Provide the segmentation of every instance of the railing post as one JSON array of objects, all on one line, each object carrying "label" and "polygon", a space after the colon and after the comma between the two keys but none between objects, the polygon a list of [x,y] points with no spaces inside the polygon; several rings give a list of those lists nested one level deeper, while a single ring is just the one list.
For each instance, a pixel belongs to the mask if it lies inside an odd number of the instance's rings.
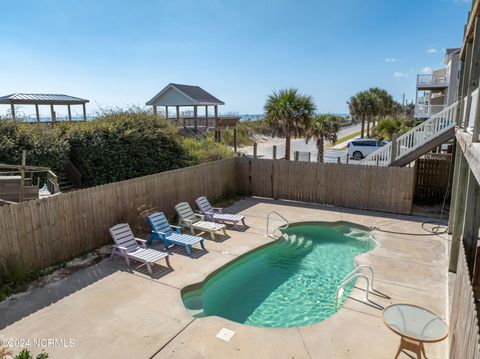
[{"label": "railing post", "polygon": [[255,142],[253,146],[253,154],[254,158],[257,158],[257,143]]},{"label": "railing post", "polygon": [[273,152],[272,157],[275,161],[277,158],[277,147],[275,144],[273,147]]},{"label": "railing post", "polygon": [[341,158],[339,155],[337,158],[337,163],[340,164],[341,162]]},{"label": "railing post", "polygon": [[349,155],[347,151],[346,158],[346,164],[349,164]]},{"label": "railing post", "polygon": [[392,136],[392,148],[391,159],[390,163],[393,163],[398,155],[397,146],[398,133],[394,133]]},{"label": "railing post", "polygon": [[294,154],[294,159],[295,161],[299,161],[299,151],[295,151]]},{"label": "railing post", "polygon": [[308,162],[311,162],[311,152],[308,152]]}]

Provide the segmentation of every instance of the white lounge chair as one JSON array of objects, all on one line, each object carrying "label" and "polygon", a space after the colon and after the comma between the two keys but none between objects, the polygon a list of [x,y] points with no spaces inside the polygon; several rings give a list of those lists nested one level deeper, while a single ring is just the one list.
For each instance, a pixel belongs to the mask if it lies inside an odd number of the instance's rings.
[{"label": "white lounge chair", "polygon": [[227,235],[226,230],[226,225],[209,221],[205,221],[204,215],[194,213],[190,205],[186,202],[181,202],[174,207],[176,211],[179,216],[179,225],[189,228],[193,236],[195,234],[194,230],[197,230],[210,233],[212,240],[215,240],[215,233],[222,230],[224,235]]},{"label": "white lounge chair", "polygon": [[236,214],[229,214],[223,213],[223,209],[218,207],[212,207],[207,198],[203,196],[196,199],[196,203],[200,211],[205,217],[205,219],[216,222],[221,223],[232,223],[236,227],[241,222],[246,227],[245,220],[245,216]]},{"label": "white lounge chair", "polygon": [[152,274],[151,264],[155,263],[164,258],[168,266],[171,268],[168,254],[154,249],[146,248],[147,241],[142,239],[136,238],[127,223],[122,223],[110,228],[109,232],[115,243],[113,246],[112,252],[110,257],[112,260],[115,255],[123,256],[128,266],[130,266],[130,259],[141,262],[145,264],[149,273]]}]

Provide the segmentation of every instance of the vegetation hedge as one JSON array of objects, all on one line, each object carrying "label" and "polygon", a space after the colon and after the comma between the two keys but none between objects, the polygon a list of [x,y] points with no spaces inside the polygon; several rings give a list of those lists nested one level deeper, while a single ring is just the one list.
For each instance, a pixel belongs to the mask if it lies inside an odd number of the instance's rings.
[{"label": "vegetation hedge", "polygon": [[66,138],[64,138],[58,128],[53,128],[47,125],[42,125],[34,126],[16,121],[10,120],[0,120],[0,163],[15,164],[21,164],[22,153],[23,149],[27,151],[27,165],[49,167],[54,171],[61,171],[67,162],[70,150],[70,146]]},{"label": "vegetation hedge", "polygon": [[70,158],[82,175],[82,182],[87,186],[93,186],[127,179],[183,167],[190,163],[186,153],[182,146],[176,129],[166,121],[145,111],[129,111],[108,112],[95,121],[71,124],[66,123],[61,125],[70,145]]},{"label": "vegetation hedge", "polygon": [[30,124],[4,119],[0,121],[0,163],[20,163],[22,150],[27,150],[27,164],[50,167],[57,173],[61,173],[69,159],[75,165],[82,175],[82,185],[93,186],[132,178],[233,156],[232,151],[227,147],[214,141],[210,138],[203,140],[182,137],[169,122],[149,112],[135,108],[128,110],[116,110],[102,113],[95,121],[68,123],[59,121],[55,126],[44,124]]}]

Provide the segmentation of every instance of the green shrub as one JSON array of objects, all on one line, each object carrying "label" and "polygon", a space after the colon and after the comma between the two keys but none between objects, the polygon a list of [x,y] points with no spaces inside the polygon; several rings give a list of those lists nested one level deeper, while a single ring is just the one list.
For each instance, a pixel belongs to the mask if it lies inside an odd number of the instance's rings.
[{"label": "green shrub", "polygon": [[377,125],[372,130],[372,137],[382,138],[390,140],[395,132],[400,134],[405,131],[406,127],[403,119],[397,118],[386,118],[379,121]]},{"label": "green shrub", "polygon": [[15,164],[20,164],[23,150],[27,150],[27,165],[32,165],[49,167],[54,171],[59,171],[63,169],[68,159],[70,147],[68,141],[63,137],[61,132],[56,127],[52,127],[46,124],[27,124],[17,121],[1,119],[0,122],[0,163]]},{"label": "green shrub", "polygon": [[177,130],[166,121],[145,111],[135,110],[124,111],[120,110],[105,113],[95,121],[61,125],[70,144],[70,158],[82,175],[82,182],[88,186],[98,185],[127,179],[178,168],[188,165],[189,160],[181,144]]},{"label": "green shrub", "polygon": [[[15,356],[14,359],[33,359],[33,357],[31,353],[28,349],[23,349],[20,353]],[[45,359],[49,358],[49,357],[48,353],[44,352],[41,352],[34,358],[39,359]]]},{"label": "green shrub", "polygon": [[189,165],[193,165],[203,163],[205,162],[218,160],[226,158],[233,157],[234,153],[231,149],[221,143],[215,142],[211,136],[210,136],[203,140],[200,140],[192,138],[184,138],[182,141],[183,147],[185,150],[189,159]]}]

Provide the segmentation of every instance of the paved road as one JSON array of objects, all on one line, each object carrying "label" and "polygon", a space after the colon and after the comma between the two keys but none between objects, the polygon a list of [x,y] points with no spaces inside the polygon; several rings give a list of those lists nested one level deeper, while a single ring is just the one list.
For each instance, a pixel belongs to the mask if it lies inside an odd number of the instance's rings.
[{"label": "paved road", "polygon": [[[285,151],[285,138],[274,138],[266,142],[258,143],[257,150],[258,156],[264,158],[272,158],[273,154],[273,146],[277,144],[277,157],[279,158],[284,157]],[[317,151],[315,141],[310,141],[306,144],[305,139],[295,139],[291,141],[291,147],[292,159],[294,151],[311,152],[311,157],[312,161],[316,161],[317,155]],[[341,156],[341,161],[345,163],[346,157],[346,150],[344,149],[339,150],[326,147],[324,151],[325,155],[325,162],[337,162],[337,158]],[[352,133],[360,131],[360,125],[353,125],[340,130],[338,134],[338,138],[344,137]],[[246,146],[238,150],[249,155],[253,155],[253,146]],[[351,160],[349,161],[353,163],[357,161]]]}]

